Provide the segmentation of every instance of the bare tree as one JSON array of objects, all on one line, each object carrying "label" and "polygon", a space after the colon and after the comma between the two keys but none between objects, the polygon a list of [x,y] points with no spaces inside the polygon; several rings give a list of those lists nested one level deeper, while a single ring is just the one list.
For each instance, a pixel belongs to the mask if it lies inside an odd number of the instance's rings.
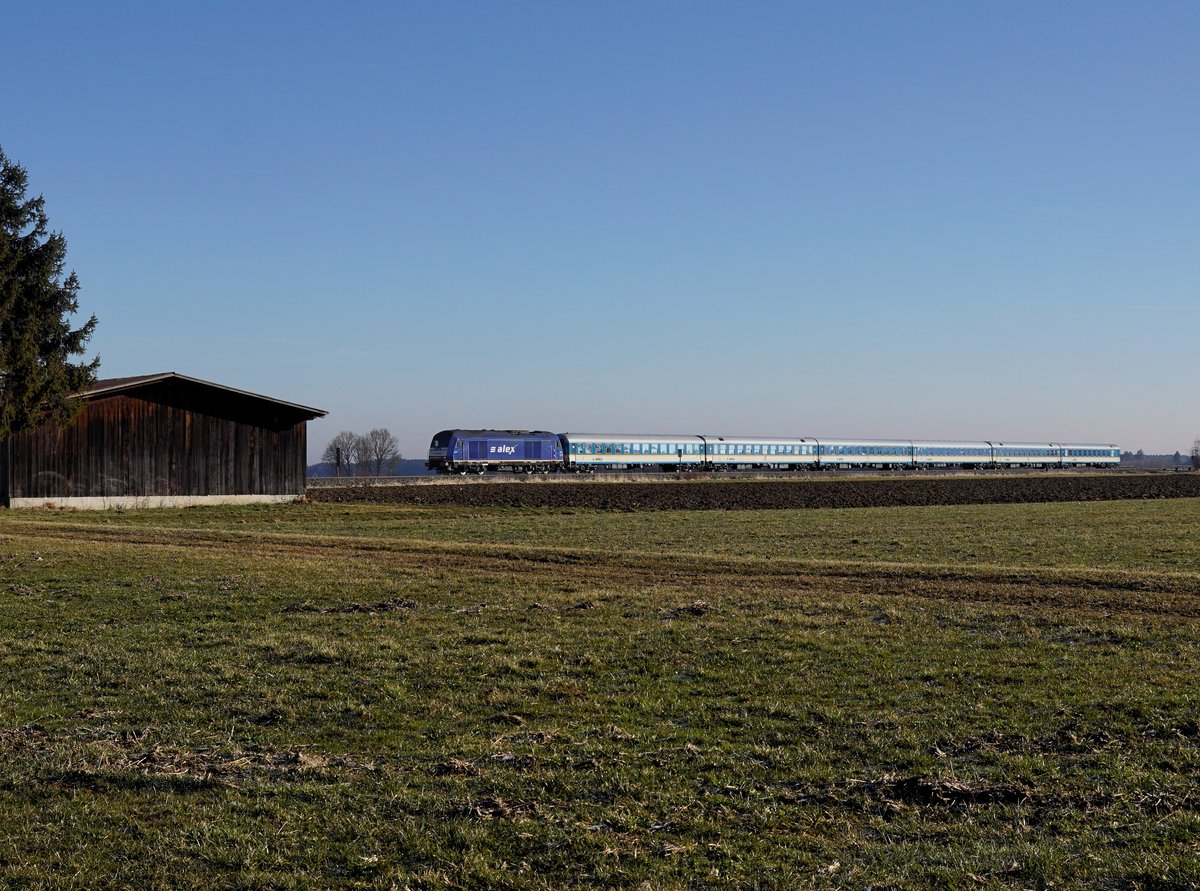
[{"label": "bare tree", "polygon": [[341,431],[328,444],[322,456],[322,461],[335,466],[337,475],[341,475],[343,467],[349,473],[355,460],[357,435],[350,431]]},{"label": "bare tree", "polygon": [[1190,454],[1191,464],[1194,470],[1200,470],[1200,437],[1197,437],[1193,443]]},{"label": "bare tree", "polygon": [[396,439],[387,428],[377,428],[372,430],[364,437],[369,457],[369,462],[375,476],[387,475],[392,473],[401,456]]},{"label": "bare tree", "polygon": [[354,472],[356,476],[368,476],[372,475],[371,447],[367,436],[355,435],[350,449],[355,467]]}]

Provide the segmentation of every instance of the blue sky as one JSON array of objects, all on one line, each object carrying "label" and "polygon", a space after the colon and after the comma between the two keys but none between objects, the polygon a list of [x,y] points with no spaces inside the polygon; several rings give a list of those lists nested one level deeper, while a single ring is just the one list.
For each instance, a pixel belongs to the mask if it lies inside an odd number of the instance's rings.
[{"label": "blue sky", "polygon": [[421,457],[434,431],[453,426],[747,434],[1110,441],[1148,451],[1185,451],[1200,430],[1195,387],[1200,299],[1200,4],[1192,3],[427,3],[42,3],[6,9],[0,148],[27,168],[82,282],[81,307],[101,320],[93,341],[105,377],[172,370],[329,409],[309,430],[313,456],[337,430],[389,426],[408,456]]}]

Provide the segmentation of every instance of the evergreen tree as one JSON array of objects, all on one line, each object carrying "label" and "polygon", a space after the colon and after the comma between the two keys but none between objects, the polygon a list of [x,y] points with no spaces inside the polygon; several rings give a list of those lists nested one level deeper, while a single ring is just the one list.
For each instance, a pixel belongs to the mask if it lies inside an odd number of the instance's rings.
[{"label": "evergreen tree", "polygon": [[27,176],[25,168],[9,160],[0,149],[0,438],[33,428],[50,416],[65,424],[82,406],[82,402],[68,398],[94,381],[100,358],[87,362],[71,362],[72,357],[81,356],[97,322],[93,315],[81,327],[72,329],[69,318],[77,312],[79,283],[74,272],[64,275],[67,242],[61,233],[49,231],[43,197],[26,198]]}]

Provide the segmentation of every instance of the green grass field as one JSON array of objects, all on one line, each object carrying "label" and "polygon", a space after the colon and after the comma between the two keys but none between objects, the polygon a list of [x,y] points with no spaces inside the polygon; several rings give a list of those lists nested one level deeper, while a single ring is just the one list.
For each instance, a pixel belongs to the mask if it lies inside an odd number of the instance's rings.
[{"label": "green grass field", "polygon": [[778,512],[615,513],[318,505],[102,513],[0,512],[0,768],[0,886],[15,887],[807,888],[1192,888],[1200,886],[1200,500]]}]

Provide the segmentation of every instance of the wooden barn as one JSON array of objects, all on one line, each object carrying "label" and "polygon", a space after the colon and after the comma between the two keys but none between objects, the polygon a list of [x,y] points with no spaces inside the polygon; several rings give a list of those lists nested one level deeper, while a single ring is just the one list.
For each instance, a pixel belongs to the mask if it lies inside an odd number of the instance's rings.
[{"label": "wooden barn", "polygon": [[327,412],[171,372],[134,377],[100,380],[76,397],[86,403],[77,418],[65,428],[49,423],[0,443],[0,503],[7,507],[56,506],[97,508],[289,501],[305,493],[307,422]]}]

